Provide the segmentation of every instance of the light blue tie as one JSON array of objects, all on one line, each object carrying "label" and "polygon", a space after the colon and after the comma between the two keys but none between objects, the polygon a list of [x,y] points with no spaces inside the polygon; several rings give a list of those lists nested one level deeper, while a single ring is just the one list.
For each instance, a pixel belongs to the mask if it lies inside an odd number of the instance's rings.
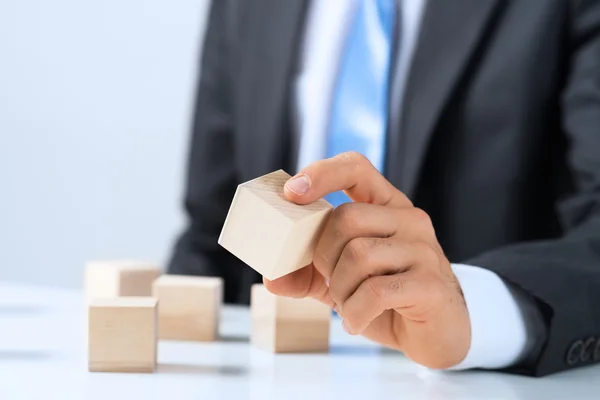
[{"label": "light blue tie", "polygon": [[[392,53],[393,32],[396,16],[396,0],[358,0],[356,12],[348,33],[344,52],[341,58],[335,90],[332,99],[331,117],[327,141],[327,158],[347,151],[356,151],[366,156],[380,172],[383,168],[385,149],[390,61]],[[342,191],[329,194],[325,198],[336,207],[341,204],[350,200]]]}]

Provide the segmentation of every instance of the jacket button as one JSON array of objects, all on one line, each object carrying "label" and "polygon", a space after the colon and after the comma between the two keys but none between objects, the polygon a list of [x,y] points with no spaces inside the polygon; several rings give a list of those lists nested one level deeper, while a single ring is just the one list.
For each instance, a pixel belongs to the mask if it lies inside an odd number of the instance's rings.
[{"label": "jacket button", "polygon": [[593,358],[594,352],[594,347],[595,341],[596,341],[594,337],[590,337],[585,341],[580,357],[582,362],[586,362]]},{"label": "jacket button", "polygon": [[577,340],[570,348],[567,355],[567,359],[566,360],[568,364],[572,366],[578,363],[579,363],[583,349],[584,345],[582,340]]}]

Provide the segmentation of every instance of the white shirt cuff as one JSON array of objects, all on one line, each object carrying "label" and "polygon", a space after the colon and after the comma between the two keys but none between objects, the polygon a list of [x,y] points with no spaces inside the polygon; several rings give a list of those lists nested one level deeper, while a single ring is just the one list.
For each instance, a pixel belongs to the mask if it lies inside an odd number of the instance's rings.
[{"label": "white shirt cuff", "polygon": [[457,365],[453,366],[448,370],[462,370],[474,368],[491,369],[500,369],[514,365],[522,359],[528,342],[527,328],[523,313],[518,302],[502,279],[492,271],[478,267],[459,264],[452,264],[452,268],[460,284],[469,314],[471,326],[471,344],[466,358]]}]

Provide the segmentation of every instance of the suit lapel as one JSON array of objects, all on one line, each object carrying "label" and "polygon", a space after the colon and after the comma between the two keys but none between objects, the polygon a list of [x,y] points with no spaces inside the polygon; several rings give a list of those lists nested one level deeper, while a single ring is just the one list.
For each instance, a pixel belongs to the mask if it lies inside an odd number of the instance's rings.
[{"label": "suit lapel", "polygon": [[421,26],[421,33],[416,48],[407,83],[401,129],[390,138],[389,179],[410,197],[414,194],[424,159],[431,136],[445,104],[449,101],[453,90],[490,25],[490,20],[501,0],[429,0]]},{"label": "suit lapel", "polygon": [[241,50],[243,55],[240,81],[244,87],[240,110],[242,114],[240,118],[241,130],[245,132],[241,137],[240,164],[248,178],[255,177],[285,166],[285,157],[289,143],[290,132],[284,132],[284,122],[290,107],[290,91],[299,45],[302,39],[302,27],[308,0],[256,0],[248,12],[252,12],[250,37],[246,46]]}]

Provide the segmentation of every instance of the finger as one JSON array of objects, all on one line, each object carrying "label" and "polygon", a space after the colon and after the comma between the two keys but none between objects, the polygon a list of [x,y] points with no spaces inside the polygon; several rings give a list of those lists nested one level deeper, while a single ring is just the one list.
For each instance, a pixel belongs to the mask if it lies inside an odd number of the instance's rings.
[{"label": "finger", "polygon": [[287,182],[284,189],[285,194],[288,199],[298,204],[308,204],[330,193],[342,190],[354,201],[396,207],[412,207],[411,201],[380,174],[365,156],[355,152],[346,152],[331,158],[318,161],[305,168]]},{"label": "finger", "polygon": [[329,294],[329,291],[324,279],[312,265],[310,265],[274,280],[269,280],[263,277],[263,283],[268,291],[276,295],[280,296],[296,298],[313,297],[333,308],[334,304]]},{"label": "finger", "polygon": [[413,268],[403,273],[392,275],[372,277],[364,281],[340,308],[346,326],[351,334],[360,334],[368,327],[370,323],[385,311],[393,309],[404,317],[416,322],[425,322],[423,318],[431,308],[441,301],[442,289],[440,281],[433,278],[431,274],[425,273],[421,270]]},{"label": "finger", "polygon": [[345,327],[350,334],[361,334],[369,325],[372,321],[378,317],[385,311],[397,307],[408,307],[414,303],[414,295],[416,283],[412,276],[411,271],[399,274],[373,277],[363,281],[357,289],[340,308],[344,321]]},{"label": "finger", "polygon": [[327,279],[331,278],[334,268],[338,263],[342,251],[351,240],[358,237],[375,237],[384,238],[394,236],[410,242],[435,238],[435,233],[429,217],[425,212],[417,208],[391,208],[377,205],[361,203],[347,203],[341,205],[332,212],[318,241],[313,258],[313,262],[318,271]]},{"label": "finger", "polygon": [[337,304],[344,304],[365,280],[372,276],[389,275],[406,271],[417,261],[417,253],[411,244],[390,238],[355,238],[346,245],[333,272],[330,283],[329,290],[332,300]]},{"label": "finger", "polygon": [[388,237],[394,234],[398,223],[391,215],[390,209],[383,206],[361,203],[347,203],[341,205],[332,212],[318,241],[313,257],[313,262],[318,271],[326,278],[330,279],[333,271],[346,244],[355,237]]}]

